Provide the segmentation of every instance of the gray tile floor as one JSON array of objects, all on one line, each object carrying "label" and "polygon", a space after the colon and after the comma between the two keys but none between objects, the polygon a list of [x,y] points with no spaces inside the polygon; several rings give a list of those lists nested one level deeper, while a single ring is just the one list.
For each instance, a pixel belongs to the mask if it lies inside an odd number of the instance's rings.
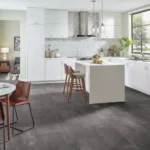
[{"label": "gray tile floor", "polygon": [[[109,104],[95,105],[85,105],[82,97],[80,93],[74,93],[70,104],[66,103],[65,97],[62,93],[63,84],[47,84],[43,85],[33,85],[31,91],[31,103],[36,125],[34,129],[20,135],[12,137],[11,141],[7,142],[7,150],[74,150],[150,150],[150,97],[138,92],[134,91],[130,89],[126,89],[126,103]],[[20,118],[19,122],[18,127],[27,127],[31,121],[28,112],[28,106],[17,107],[17,109]]]}]

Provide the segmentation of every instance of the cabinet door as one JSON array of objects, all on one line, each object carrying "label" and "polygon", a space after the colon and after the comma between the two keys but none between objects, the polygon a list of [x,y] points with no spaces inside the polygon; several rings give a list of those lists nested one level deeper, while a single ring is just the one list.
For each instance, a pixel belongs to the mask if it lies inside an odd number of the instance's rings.
[{"label": "cabinet door", "polygon": [[146,93],[150,95],[150,65],[147,65],[145,68],[146,72],[147,70],[146,79]]},{"label": "cabinet door", "polygon": [[135,80],[134,79],[136,75],[134,70],[135,66],[136,65],[132,62],[126,62],[125,67],[125,84],[126,86],[131,88],[135,88]]},{"label": "cabinet door", "polygon": [[35,25],[42,24],[43,26],[44,22],[44,9],[40,8],[28,8],[27,11],[27,23],[30,25]]},{"label": "cabinet door", "polygon": [[141,63],[142,62],[137,62],[134,70],[135,74],[134,78],[135,82],[135,89],[139,90],[137,91],[145,92],[146,86],[146,79],[147,67],[143,62]]},{"label": "cabinet door", "polygon": [[59,24],[45,24],[45,38],[68,38],[68,29],[67,25]]},{"label": "cabinet door", "polygon": [[45,24],[52,24],[50,23],[58,24],[56,23],[61,24],[66,24],[67,26],[68,22],[68,11],[64,11],[54,10],[45,10]]},{"label": "cabinet door", "polygon": [[62,67],[61,63],[61,59],[47,59],[46,62],[46,80],[53,81],[61,80]]},{"label": "cabinet door", "polygon": [[113,25],[113,26],[117,25],[121,25],[121,14],[119,13],[104,13],[104,18],[103,16],[104,20],[103,18],[104,21],[103,21],[105,25]]},{"label": "cabinet door", "polygon": [[28,76],[28,80],[31,81],[41,81],[45,79],[44,73],[45,69],[44,70],[45,66],[44,49],[44,25],[28,25],[27,28],[27,59],[28,65],[27,63]]},{"label": "cabinet door", "polygon": [[101,37],[104,38],[120,38],[121,36],[121,27],[119,26],[105,26],[105,27],[102,33]]}]

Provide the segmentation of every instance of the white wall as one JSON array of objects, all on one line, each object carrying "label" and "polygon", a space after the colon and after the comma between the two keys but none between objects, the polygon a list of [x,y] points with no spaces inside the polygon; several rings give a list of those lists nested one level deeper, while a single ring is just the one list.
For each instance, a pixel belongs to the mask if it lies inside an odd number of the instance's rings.
[{"label": "white wall", "polygon": [[[7,55],[9,60],[14,60],[15,57],[20,57],[20,51],[14,51],[14,37],[16,36],[20,36],[20,21],[1,21],[0,19],[0,47],[8,47],[9,49],[9,53]],[[3,54],[1,53],[0,55],[2,59]]]},{"label": "white wall", "polygon": [[131,31],[130,33],[131,29],[131,14],[133,13],[140,12],[141,11],[150,9],[150,5],[149,5],[145,7],[141,7],[127,12],[122,13],[122,35],[125,36],[131,37]]},{"label": "white wall", "polygon": [[0,20],[11,20],[20,21],[20,49],[21,49],[20,53],[21,59],[21,71],[20,78],[24,80],[25,78],[26,80],[26,11],[22,11],[8,10],[0,10]]}]

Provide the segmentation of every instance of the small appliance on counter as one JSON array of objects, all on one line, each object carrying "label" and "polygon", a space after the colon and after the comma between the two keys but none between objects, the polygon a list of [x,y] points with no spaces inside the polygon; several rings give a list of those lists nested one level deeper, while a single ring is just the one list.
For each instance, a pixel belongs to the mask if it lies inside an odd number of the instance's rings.
[{"label": "small appliance on counter", "polygon": [[59,49],[57,49],[55,53],[55,57],[57,58],[61,58],[60,57]]},{"label": "small appliance on counter", "polygon": [[45,51],[45,56],[46,58],[50,58],[50,45],[48,45]]},{"label": "small appliance on counter", "polygon": [[60,50],[57,49],[51,50],[50,47],[52,45],[48,45],[45,52],[45,57],[48,58],[59,58],[60,57],[60,53],[58,51]]}]

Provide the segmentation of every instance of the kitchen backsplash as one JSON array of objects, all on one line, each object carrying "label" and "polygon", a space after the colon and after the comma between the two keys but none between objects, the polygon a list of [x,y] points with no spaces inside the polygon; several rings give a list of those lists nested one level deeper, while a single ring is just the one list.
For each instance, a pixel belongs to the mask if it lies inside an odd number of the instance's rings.
[{"label": "kitchen backsplash", "polygon": [[[67,56],[73,56],[80,55],[81,57],[90,56],[91,56],[96,53],[98,49],[102,48],[105,50],[104,52],[107,57],[108,53],[108,50],[111,44],[117,44],[118,40],[114,39],[104,40],[106,39],[99,39],[82,37],[77,37],[75,36],[79,34],[79,13],[75,12],[69,12],[69,30],[69,39],[45,39],[45,47],[48,47],[46,46],[51,45],[51,49],[59,49],[59,52],[62,57]],[[91,18],[91,19],[88,20],[88,28],[90,29],[92,25],[92,15],[90,14],[89,13],[89,18]],[[97,18],[100,16],[96,15],[96,20],[100,20]],[[99,23],[98,21],[94,22],[98,25]]]}]

